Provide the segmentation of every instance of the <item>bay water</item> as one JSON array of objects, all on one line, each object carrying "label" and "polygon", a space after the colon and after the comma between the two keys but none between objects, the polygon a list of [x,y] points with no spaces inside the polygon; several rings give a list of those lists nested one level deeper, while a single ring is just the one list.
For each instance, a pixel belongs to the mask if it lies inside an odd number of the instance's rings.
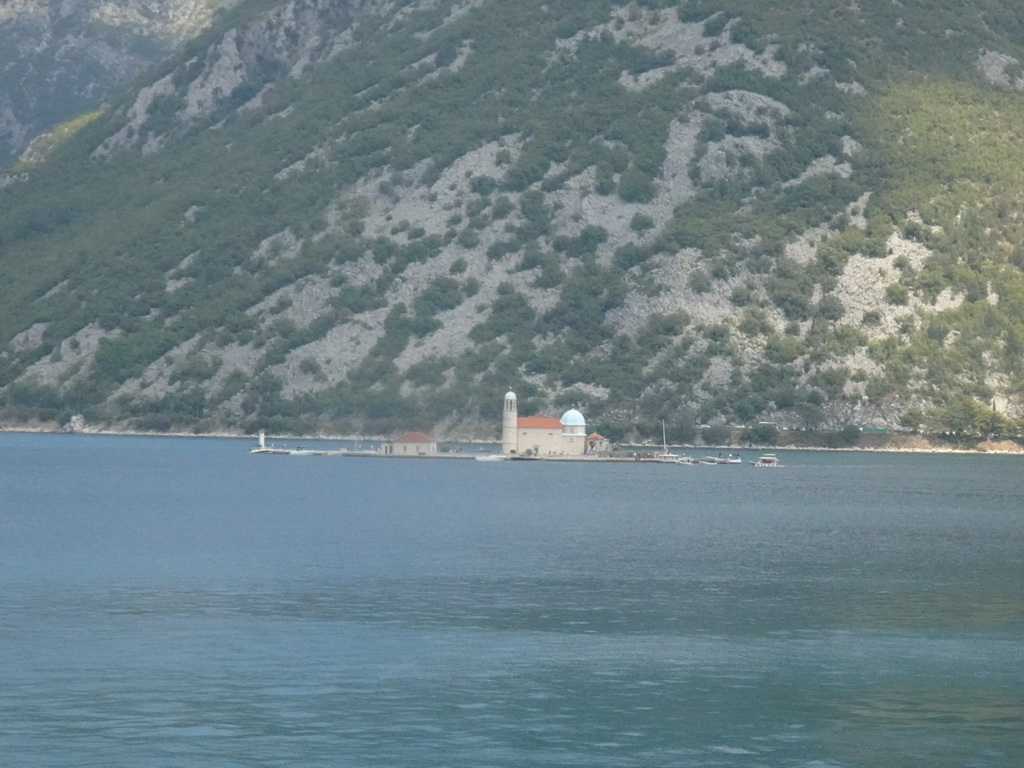
[{"label": "bay water", "polygon": [[1024,764],[1024,457],[780,451],[783,467],[514,462],[249,455],[250,441],[226,439],[0,434],[0,765],[39,768],[237,766],[341,767],[684,766],[1018,768]]}]

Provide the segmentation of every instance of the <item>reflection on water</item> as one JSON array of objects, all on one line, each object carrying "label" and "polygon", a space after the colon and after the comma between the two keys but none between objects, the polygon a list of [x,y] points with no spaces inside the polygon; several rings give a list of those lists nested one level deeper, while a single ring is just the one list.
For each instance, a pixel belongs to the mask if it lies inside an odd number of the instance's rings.
[{"label": "reflection on water", "polygon": [[970,731],[984,736],[998,735],[1020,739],[1024,728],[1024,703],[1019,696],[1019,691],[982,690],[959,687],[955,680],[947,686],[939,688],[923,688],[884,692],[866,699],[853,701],[843,707],[843,712],[850,717],[907,729],[930,730],[937,726],[956,726],[958,731]]},{"label": "reflection on water", "polygon": [[1017,587],[1009,583],[1003,587],[1004,595],[967,588],[957,583],[906,591],[883,590],[862,595],[854,604],[850,616],[852,621],[870,627],[911,627],[955,630],[959,628],[970,627],[977,631],[1017,630],[1024,625],[1024,600],[1011,596]]}]

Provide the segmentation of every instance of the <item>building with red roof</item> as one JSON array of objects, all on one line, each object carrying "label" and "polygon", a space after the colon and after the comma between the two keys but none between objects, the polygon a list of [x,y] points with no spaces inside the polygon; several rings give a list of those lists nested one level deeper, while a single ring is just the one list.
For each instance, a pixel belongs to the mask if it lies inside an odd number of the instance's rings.
[{"label": "building with red roof", "polygon": [[581,413],[574,408],[567,411],[559,418],[545,415],[518,417],[516,395],[511,390],[505,395],[502,427],[502,452],[509,455],[534,456],[581,456],[588,452],[588,442],[585,419]]},{"label": "building with red roof", "polygon": [[606,438],[598,433],[595,432],[587,436],[586,441],[587,445],[586,452],[589,455],[596,455],[609,454],[611,451],[610,441]]}]

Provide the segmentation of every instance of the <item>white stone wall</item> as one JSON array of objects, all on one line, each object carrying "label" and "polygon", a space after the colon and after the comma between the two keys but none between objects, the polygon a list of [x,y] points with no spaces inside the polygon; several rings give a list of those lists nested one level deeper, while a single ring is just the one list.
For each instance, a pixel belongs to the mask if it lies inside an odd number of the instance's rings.
[{"label": "white stone wall", "polygon": [[518,455],[526,455],[528,451],[537,456],[581,456],[585,453],[586,442],[585,435],[563,435],[561,428],[519,428],[517,432]]}]

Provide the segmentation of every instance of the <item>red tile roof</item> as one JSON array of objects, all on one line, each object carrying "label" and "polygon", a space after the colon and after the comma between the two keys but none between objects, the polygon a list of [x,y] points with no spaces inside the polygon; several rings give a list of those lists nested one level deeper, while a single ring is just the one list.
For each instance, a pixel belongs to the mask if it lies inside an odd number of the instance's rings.
[{"label": "red tile roof", "polygon": [[518,418],[517,424],[518,428],[556,429],[560,430],[562,427],[561,420],[556,417],[551,417],[543,415],[537,415],[535,416]]},{"label": "red tile roof", "polygon": [[422,432],[407,432],[394,440],[395,443],[430,443],[434,442],[434,439],[428,435]]},{"label": "red tile roof", "polygon": [[607,439],[605,438],[601,435],[600,434],[595,432],[595,433],[590,434],[587,438],[587,439],[592,440],[603,440]]}]

